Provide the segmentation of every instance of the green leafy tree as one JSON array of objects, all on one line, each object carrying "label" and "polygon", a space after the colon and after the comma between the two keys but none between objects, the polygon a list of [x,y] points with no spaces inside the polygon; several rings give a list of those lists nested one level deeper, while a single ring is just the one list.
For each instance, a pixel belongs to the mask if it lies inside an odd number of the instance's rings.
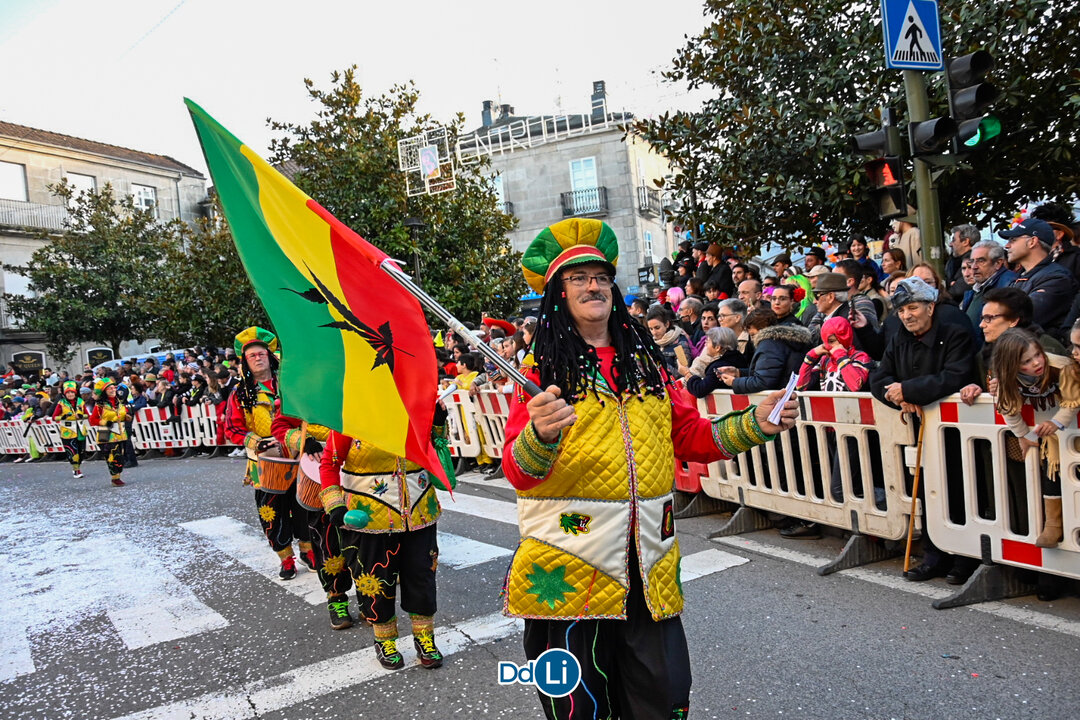
[{"label": "green leafy tree", "polygon": [[69,219],[63,232],[57,236],[41,236],[49,243],[35,251],[26,266],[9,266],[5,268],[27,277],[30,296],[5,294],[4,298],[10,312],[26,330],[44,333],[50,354],[65,363],[71,359],[73,344],[89,341],[109,346],[118,357],[121,342],[127,340],[145,341],[153,318],[151,306],[165,253],[176,230],[176,225],[159,223],[151,211],[137,209],[130,197],[118,198],[108,183],[99,191],[77,193],[65,183],[50,189],[69,204]]},{"label": "green leafy tree", "polygon": [[[292,171],[296,184],[335,216],[392,257],[405,261],[406,270],[411,271],[414,250],[418,251],[423,288],[460,319],[479,320],[482,311],[497,316],[513,313],[525,288],[519,265],[520,255],[512,251],[507,236],[517,220],[501,211],[482,165],[458,168],[456,190],[429,196],[407,197],[405,174],[398,169],[397,141],[437,127],[431,116],[416,112],[419,95],[413,83],[393,87],[387,94],[366,98],[355,80],[355,67],[333,73],[329,90],[318,89],[310,79],[304,83],[318,110],[310,123],[293,124],[268,120],[273,129],[283,134],[271,143],[271,161]],[[426,226],[414,241],[403,221],[408,217],[419,217]],[[452,146],[465,121],[459,113],[448,127]]]},{"label": "green leafy tree", "polygon": [[[824,233],[838,235],[856,229],[878,236],[885,230],[867,200],[862,164],[866,161],[845,146],[850,135],[880,128],[880,105],[893,106],[906,116],[901,72],[884,68],[880,11],[876,3],[851,3],[844,0],[707,0],[704,7],[709,24],[679,51],[665,79],[708,95],[697,112],[674,112],[636,123],[634,130],[667,155],[680,170],[669,186],[683,200],[682,221],[690,222],[696,212],[711,239],[754,251],[771,240],[789,247],[817,244]],[[1080,134],[1080,73],[1075,62],[1080,52],[1080,2],[1076,0],[1026,0],[974,3],[963,0],[940,0],[945,55],[952,58],[982,48],[994,55],[999,65],[991,77],[1003,95],[992,107],[1004,124],[1004,134],[937,179],[943,227],[960,222],[1001,225],[1022,203],[1039,198],[1067,199],[1080,190],[1080,173],[1073,149]],[[948,112],[941,75],[930,77],[932,116]]]},{"label": "green leafy tree", "polygon": [[155,318],[152,324],[153,335],[174,346],[209,345],[229,348],[237,331],[251,325],[270,327],[268,319],[243,268],[230,231],[216,202],[215,219],[200,218],[192,225],[178,225],[176,240],[168,245],[164,260],[163,282],[152,303],[152,310]]}]

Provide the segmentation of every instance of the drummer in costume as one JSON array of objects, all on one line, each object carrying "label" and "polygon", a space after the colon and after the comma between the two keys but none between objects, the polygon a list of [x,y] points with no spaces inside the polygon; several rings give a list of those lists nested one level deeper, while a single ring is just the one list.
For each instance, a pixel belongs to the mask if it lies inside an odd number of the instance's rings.
[{"label": "drummer in costume", "polygon": [[[321,468],[322,502],[332,524],[339,528],[341,544],[354,584],[361,613],[373,627],[377,660],[388,669],[404,668],[404,660],[397,648],[398,630],[396,595],[400,585],[402,610],[409,613],[416,654],[424,668],[440,667],[444,658],[434,642],[434,615],[437,609],[436,572],[439,557],[435,525],[442,510],[428,472],[412,462],[332,430],[324,448]],[[444,426],[446,411],[437,406],[434,426]],[[346,511],[351,511],[349,525],[344,524]]]},{"label": "drummer in costume", "polygon": [[248,460],[244,484],[255,486],[255,498],[261,525],[271,547],[281,560],[279,577],[288,581],[296,576],[295,559],[292,544],[294,538],[299,540],[302,561],[314,572],[314,560],[306,522],[306,515],[296,503],[295,482],[284,492],[273,493],[260,489],[258,455],[264,453],[274,454],[279,447],[278,441],[272,436],[272,422],[276,409],[278,360],[274,354],[278,349],[277,337],[270,331],[252,326],[238,334],[234,342],[235,353],[241,358],[241,380],[229,397],[226,413],[226,436],[229,442],[244,446]]},{"label": "drummer in costume", "polygon": [[110,473],[111,481],[114,486],[125,486],[121,476],[124,467],[123,444],[127,439],[126,422],[128,415],[128,407],[117,398],[117,386],[113,378],[107,376],[96,381],[95,386],[96,402],[89,419],[90,426],[97,428],[99,446],[106,454],[106,463]]},{"label": "drummer in costume", "polygon": [[[318,493],[321,489],[319,475],[313,477],[297,480],[297,492],[298,502],[307,514],[307,523],[313,554],[313,562],[326,595],[331,627],[336,630],[347,629],[355,623],[348,609],[348,593],[353,584],[341,550],[338,531],[322,508]],[[272,424],[272,435],[287,451],[290,458],[299,458],[302,452],[318,464],[321,460],[324,446],[329,434],[328,428],[308,423],[303,441],[302,421],[277,412]],[[301,495],[300,482],[312,483],[315,496],[306,502]]]},{"label": "drummer in costume", "polygon": [[85,448],[85,436],[82,422],[88,420],[88,413],[85,402],[79,395],[79,387],[77,382],[68,380],[63,383],[61,397],[57,402],[52,415],[53,420],[59,424],[62,443],[68,460],[72,468],[73,478],[80,479],[85,476],[80,469]]},{"label": "drummer in costume", "polygon": [[674,458],[705,463],[726,459],[768,441],[795,423],[798,403],[791,401],[783,408],[779,426],[768,422],[768,415],[783,393],[775,393],[760,405],[713,421],[700,417],[694,402],[665,372],[662,354],[646,329],[631,318],[614,279],[619,246],[611,228],[597,219],[570,219],[543,230],[521,258],[527,282],[544,297],[533,349],[535,365],[527,375],[545,391],[530,399],[518,389],[506,427],[503,463],[506,476],[516,490],[521,541],[511,562],[504,589],[504,613],[525,619],[524,642],[526,656],[532,661],[549,648],[564,648],[578,657],[582,680],[572,693],[562,698],[540,697],[547,718],[684,718],[688,712],[691,677],[689,655],[680,616],[684,604],[674,518]]}]

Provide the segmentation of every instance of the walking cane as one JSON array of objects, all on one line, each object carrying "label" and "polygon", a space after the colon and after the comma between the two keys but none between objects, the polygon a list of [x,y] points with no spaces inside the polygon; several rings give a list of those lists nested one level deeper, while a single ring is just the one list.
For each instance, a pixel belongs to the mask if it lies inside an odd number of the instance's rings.
[{"label": "walking cane", "polygon": [[922,409],[918,407],[916,413],[920,424],[917,441],[917,448],[916,465],[912,493],[912,502],[909,517],[909,523],[904,561],[904,570],[905,574],[910,568],[910,562],[915,520],[917,507],[917,498],[921,474],[922,455],[925,424]]}]

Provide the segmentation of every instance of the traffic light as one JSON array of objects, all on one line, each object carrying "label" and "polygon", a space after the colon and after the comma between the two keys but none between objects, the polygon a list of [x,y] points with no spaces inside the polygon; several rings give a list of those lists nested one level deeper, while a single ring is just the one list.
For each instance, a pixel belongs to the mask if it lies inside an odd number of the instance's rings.
[{"label": "traffic light", "polygon": [[867,162],[864,167],[871,184],[871,198],[878,211],[878,218],[886,220],[907,215],[906,191],[903,180],[902,158],[896,156],[887,156]]},{"label": "traffic light", "polygon": [[1002,125],[996,116],[986,113],[987,108],[999,97],[999,92],[991,83],[984,81],[984,76],[996,66],[992,55],[983,49],[973,53],[946,61],[946,75],[950,113],[958,125],[953,148],[954,152],[966,152],[983,144],[1001,133]]},{"label": "traffic light", "polygon": [[910,122],[908,128],[911,151],[912,156],[916,157],[935,154],[939,153],[955,136],[957,132],[957,124],[949,115],[920,122]]},{"label": "traffic light", "polygon": [[906,189],[903,178],[902,148],[896,122],[896,114],[893,108],[884,108],[882,114],[882,130],[852,136],[849,141],[851,149],[859,153],[878,156],[865,164],[864,168],[871,185],[870,193],[872,202],[876,208],[880,219],[890,219],[907,215]]}]

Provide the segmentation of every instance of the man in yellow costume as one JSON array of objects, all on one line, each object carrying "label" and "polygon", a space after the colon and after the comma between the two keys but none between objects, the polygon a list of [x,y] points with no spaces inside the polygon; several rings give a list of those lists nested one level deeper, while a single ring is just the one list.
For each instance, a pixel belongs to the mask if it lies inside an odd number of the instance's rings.
[{"label": "man in yellow costume", "polygon": [[728,458],[767,441],[796,423],[797,402],[787,402],[776,425],[767,420],[783,393],[775,393],[758,406],[711,421],[700,416],[692,399],[665,374],[663,356],[646,329],[631,319],[614,280],[619,245],[612,229],[597,219],[569,219],[548,227],[534,240],[521,259],[526,279],[543,298],[533,349],[534,365],[527,376],[545,390],[529,400],[518,388],[507,425],[503,465],[507,478],[517,490],[520,538],[504,587],[504,612],[525,619],[524,647],[530,661],[549,649],[562,648],[576,656],[582,679],[571,694],[557,698],[539,694],[547,718],[686,718],[691,682],[689,654],[679,614],[683,607],[679,547],[674,527],[674,458],[705,463]]}]

